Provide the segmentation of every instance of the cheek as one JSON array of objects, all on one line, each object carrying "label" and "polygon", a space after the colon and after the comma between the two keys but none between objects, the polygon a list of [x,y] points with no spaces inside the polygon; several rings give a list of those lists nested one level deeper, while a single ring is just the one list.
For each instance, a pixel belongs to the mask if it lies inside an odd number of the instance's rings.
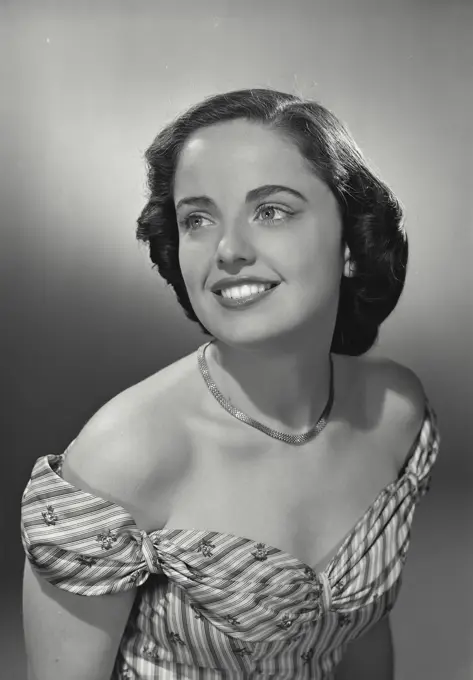
[{"label": "cheek", "polygon": [[194,248],[187,246],[179,248],[179,262],[183,279],[189,296],[191,300],[206,283],[204,270],[205,262],[201,249]]},{"label": "cheek", "polygon": [[182,240],[179,244],[178,253],[179,262],[182,274],[185,279],[194,276],[194,271],[199,260],[198,255],[195,248],[194,248],[187,242],[182,243]]},{"label": "cheek", "polygon": [[329,284],[341,275],[343,260],[343,253],[337,231],[335,229],[330,233],[321,233],[314,230],[307,230],[302,244],[298,242],[295,247],[294,241],[280,244],[284,247],[278,249],[280,261],[284,263],[284,270],[295,280],[299,279],[306,282],[310,280],[321,284],[325,281]]},{"label": "cheek", "polygon": [[326,302],[330,303],[338,297],[342,272],[342,260],[339,247],[329,249],[304,250],[297,253],[293,251],[286,259],[284,270],[284,276],[288,282],[292,284],[297,298],[302,304],[312,306],[322,305]]}]

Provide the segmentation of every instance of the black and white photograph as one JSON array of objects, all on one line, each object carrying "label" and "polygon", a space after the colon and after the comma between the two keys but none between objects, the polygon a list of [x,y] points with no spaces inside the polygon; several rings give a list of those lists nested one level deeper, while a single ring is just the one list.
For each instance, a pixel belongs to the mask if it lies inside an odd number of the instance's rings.
[{"label": "black and white photograph", "polygon": [[473,3],[459,0],[0,0],[1,102],[0,128],[1,346],[3,449],[0,676],[7,680],[473,680],[473,320],[472,229]]}]

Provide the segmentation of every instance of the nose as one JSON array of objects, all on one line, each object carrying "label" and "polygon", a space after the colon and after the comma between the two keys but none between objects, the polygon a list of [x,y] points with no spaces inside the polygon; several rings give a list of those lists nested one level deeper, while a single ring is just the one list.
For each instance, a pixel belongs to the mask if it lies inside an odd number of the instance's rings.
[{"label": "nose", "polygon": [[241,225],[235,224],[224,230],[223,234],[218,243],[216,254],[217,261],[224,262],[233,262],[239,260],[251,261],[255,259],[254,249],[247,236],[243,232]]}]

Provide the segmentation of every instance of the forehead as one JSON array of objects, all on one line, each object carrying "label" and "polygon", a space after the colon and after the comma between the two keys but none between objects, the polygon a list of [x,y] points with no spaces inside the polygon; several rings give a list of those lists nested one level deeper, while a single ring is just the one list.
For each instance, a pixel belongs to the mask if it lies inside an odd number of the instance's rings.
[{"label": "forehead", "polygon": [[262,180],[266,183],[287,183],[295,178],[313,180],[314,174],[310,170],[306,161],[292,141],[280,132],[269,129],[260,124],[242,120],[234,120],[216,124],[196,131],[187,141],[182,149],[176,169],[175,182],[175,194],[187,189],[189,185],[193,186],[214,183],[220,186],[228,181],[234,186],[244,180],[250,184]]}]

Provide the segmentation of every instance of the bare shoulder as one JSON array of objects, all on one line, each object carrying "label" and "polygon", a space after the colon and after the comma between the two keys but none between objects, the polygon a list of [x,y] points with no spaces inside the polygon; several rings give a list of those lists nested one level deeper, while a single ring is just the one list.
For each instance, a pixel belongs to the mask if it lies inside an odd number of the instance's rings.
[{"label": "bare shoulder", "polygon": [[130,512],[139,526],[147,530],[156,529],[165,524],[169,497],[177,477],[182,473],[188,464],[186,432],[180,423],[179,401],[188,368],[193,355],[188,355],[123,391],[104,404],[85,424],[70,448],[63,464],[62,475],[65,480],[76,487],[116,503]]},{"label": "bare shoulder", "polygon": [[384,397],[396,411],[400,415],[409,419],[422,415],[425,404],[425,394],[421,380],[413,370],[407,366],[386,357],[376,357],[370,356],[359,358],[359,362],[373,390]]},{"label": "bare shoulder", "polygon": [[355,358],[355,368],[357,379],[365,395],[367,410],[379,424],[379,433],[385,439],[394,443],[394,453],[398,467],[402,466],[406,455],[419,432],[424,419],[426,399],[422,382],[415,372],[409,367],[386,357],[370,356]]}]

